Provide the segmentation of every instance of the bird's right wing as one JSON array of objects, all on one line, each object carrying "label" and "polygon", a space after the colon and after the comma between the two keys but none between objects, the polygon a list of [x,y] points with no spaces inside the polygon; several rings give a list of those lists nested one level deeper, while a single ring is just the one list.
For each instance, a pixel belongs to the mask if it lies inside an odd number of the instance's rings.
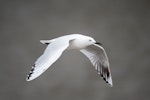
[{"label": "bird's right wing", "polygon": [[80,50],[85,56],[87,56],[97,71],[99,75],[100,74],[103,78],[104,80],[112,86],[113,84],[112,85],[112,80],[109,66],[109,62],[105,51],[103,47],[99,45],[95,44],[92,45],[84,49]]},{"label": "bird's right wing", "polygon": [[53,42],[47,46],[47,47],[43,54],[40,56],[32,67],[32,68],[26,79],[28,81],[30,81],[38,77],[39,76],[49,68],[56,60],[60,57],[64,50],[66,50],[66,49],[69,45],[69,41],[71,40],[65,40],[63,41],[59,41]]}]

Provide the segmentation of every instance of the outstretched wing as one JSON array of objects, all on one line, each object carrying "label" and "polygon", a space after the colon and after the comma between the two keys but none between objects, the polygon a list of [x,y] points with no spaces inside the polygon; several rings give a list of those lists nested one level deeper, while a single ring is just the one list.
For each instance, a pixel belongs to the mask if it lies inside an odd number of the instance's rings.
[{"label": "outstretched wing", "polygon": [[56,60],[60,57],[64,50],[66,50],[66,49],[69,45],[69,40],[62,40],[64,41],[59,41],[53,42],[47,46],[47,47],[43,54],[40,56],[32,67],[32,68],[26,79],[28,81],[30,81],[38,77],[39,76],[49,68]]},{"label": "outstretched wing", "polygon": [[113,83],[112,85],[112,79],[109,66],[109,62],[105,51],[104,48],[99,45],[95,44],[92,45],[87,47],[87,48],[80,50],[84,55],[88,57],[95,68],[97,70],[98,74],[100,74],[106,82],[107,83],[111,85],[112,87]]}]

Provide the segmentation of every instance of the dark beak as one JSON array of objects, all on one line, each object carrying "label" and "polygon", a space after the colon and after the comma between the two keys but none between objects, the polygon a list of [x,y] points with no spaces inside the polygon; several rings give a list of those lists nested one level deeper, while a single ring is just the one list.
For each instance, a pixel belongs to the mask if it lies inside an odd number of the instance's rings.
[{"label": "dark beak", "polygon": [[103,44],[99,42],[94,43],[101,46]]}]

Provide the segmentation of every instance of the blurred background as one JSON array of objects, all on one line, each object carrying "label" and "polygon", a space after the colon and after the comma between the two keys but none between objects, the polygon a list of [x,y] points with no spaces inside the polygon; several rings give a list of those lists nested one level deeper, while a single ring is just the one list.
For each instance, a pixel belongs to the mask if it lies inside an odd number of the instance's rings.
[{"label": "blurred background", "polygon": [[[150,0],[1,0],[0,3],[0,56],[0,100],[150,100],[150,49]],[[43,75],[30,82],[26,82],[25,79],[35,61],[43,52],[47,45],[40,44],[39,40],[44,39],[52,39],[64,35],[74,33],[79,33],[93,37],[98,41],[102,43],[104,48],[105,48],[109,58],[114,86],[111,88],[99,77],[89,61],[84,55],[77,51],[66,51],[57,62],[52,65]]]}]

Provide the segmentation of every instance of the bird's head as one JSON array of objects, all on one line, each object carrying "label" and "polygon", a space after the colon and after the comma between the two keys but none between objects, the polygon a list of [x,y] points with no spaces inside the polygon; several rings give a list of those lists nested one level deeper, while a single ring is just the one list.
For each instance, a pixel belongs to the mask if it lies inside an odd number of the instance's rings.
[{"label": "bird's head", "polygon": [[90,45],[94,44],[103,45],[99,42],[95,42],[97,41],[95,39],[91,37],[87,37],[85,40],[89,46]]}]

